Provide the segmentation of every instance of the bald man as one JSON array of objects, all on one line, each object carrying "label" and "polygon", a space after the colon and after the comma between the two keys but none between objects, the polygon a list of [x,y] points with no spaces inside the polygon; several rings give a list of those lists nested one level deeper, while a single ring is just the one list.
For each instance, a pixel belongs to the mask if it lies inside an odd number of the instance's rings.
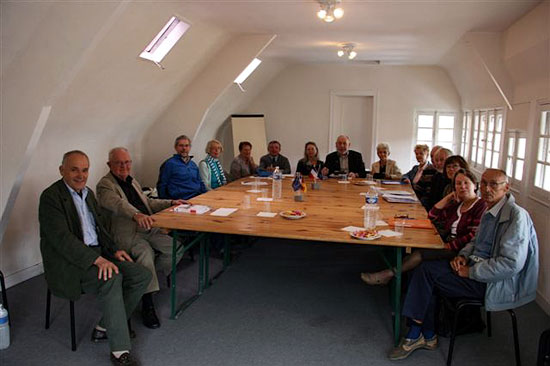
[{"label": "bald man", "polygon": [[82,292],[96,294],[103,314],[102,318],[92,333],[92,342],[109,341],[111,352],[111,360],[114,365],[136,365],[137,361],[130,354],[130,334],[127,322],[152,278],[146,268],[134,263],[131,257],[115,243],[107,230],[106,217],[101,214],[93,193],[86,185],[89,171],[89,160],[84,152],[76,150],[65,153],[59,169],[62,179],[54,183],[43,192],[40,198],[39,212],[40,232],[40,246],[48,288],[54,295],[72,300],[78,300]]},{"label": "bald man", "polygon": [[[142,314],[143,324],[147,327],[153,329],[160,327],[160,321],[156,313],[152,295],[160,290],[156,271],[162,271],[166,276],[171,272],[172,249],[172,238],[160,228],[152,228],[153,221],[152,214],[174,205],[186,203],[182,200],[165,200],[148,198],[143,194],[141,186],[138,181],[131,176],[132,168],[132,159],[127,149],[123,147],[117,147],[110,151],[108,157],[108,164],[110,171],[97,183],[97,193],[100,206],[111,216],[111,231],[114,238],[130,255],[135,261],[148,269],[152,273],[152,278],[142,298]],[[175,260],[178,261],[182,258],[180,254]]]},{"label": "bald man", "polygon": [[505,171],[489,168],[482,175],[480,187],[481,195],[487,204],[487,209],[483,215],[475,238],[461,250],[455,258],[450,261],[425,261],[413,271],[405,299],[402,314],[410,319],[411,328],[398,346],[391,351],[389,356],[390,360],[404,359],[417,349],[435,350],[437,346],[437,337],[434,326],[435,294],[437,293],[449,298],[466,298],[483,300],[486,311],[499,311],[516,308],[534,300],[536,296],[538,273],[538,245],[536,233],[528,212],[516,204],[513,196],[509,191],[510,186]]},{"label": "bald man", "polygon": [[351,142],[348,136],[340,135],[337,139],[335,144],[336,148],[336,151],[327,155],[326,158],[325,166],[322,170],[322,174],[326,176],[333,174],[347,174],[350,178],[361,177],[365,177],[366,175],[364,162],[361,153],[349,149],[351,145]]}]

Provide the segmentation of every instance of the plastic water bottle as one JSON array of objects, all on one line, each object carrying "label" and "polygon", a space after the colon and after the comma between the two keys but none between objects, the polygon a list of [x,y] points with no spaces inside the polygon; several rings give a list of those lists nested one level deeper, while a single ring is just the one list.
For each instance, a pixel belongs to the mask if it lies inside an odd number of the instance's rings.
[{"label": "plastic water bottle", "polygon": [[378,218],[379,206],[374,204],[370,205],[365,205],[364,212],[364,228],[367,230],[371,230],[376,228],[376,226]]},{"label": "plastic water bottle", "polygon": [[8,320],[8,310],[4,309],[2,304],[0,304],[0,350],[2,350],[8,348],[10,344],[10,332]]},{"label": "plastic water bottle", "polygon": [[272,187],[272,196],[273,200],[276,200],[281,199],[282,195],[282,183],[283,177],[281,172],[278,166],[277,166],[274,171],[272,176],[273,180]]},{"label": "plastic water bottle", "polygon": [[378,194],[375,188],[371,186],[370,187],[366,194],[365,201],[367,205],[377,205],[378,203]]}]

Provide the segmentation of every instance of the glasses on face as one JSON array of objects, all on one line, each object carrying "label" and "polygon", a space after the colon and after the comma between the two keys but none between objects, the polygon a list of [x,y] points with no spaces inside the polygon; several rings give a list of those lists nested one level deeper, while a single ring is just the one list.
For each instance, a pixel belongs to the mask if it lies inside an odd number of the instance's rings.
[{"label": "glasses on face", "polygon": [[132,161],[130,160],[126,160],[128,161],[115,161],[112,163],[116,166],[122,167],[124,166],[128,166],[132,164]]},{"label": "glasses on face", "polygon": [[458,169],[462,167],[458,164],[450,164],[445,168],[450,169],[448,168],[453,169]]},{"label": "glasses on face", "polygon": [[502,184],[507,183],[504,181],[498,182],[494,181],[490,181],[488,182],[485,180],[481,180],[480,185],[483,186],[488,186],[492,189],[496,189]]}]

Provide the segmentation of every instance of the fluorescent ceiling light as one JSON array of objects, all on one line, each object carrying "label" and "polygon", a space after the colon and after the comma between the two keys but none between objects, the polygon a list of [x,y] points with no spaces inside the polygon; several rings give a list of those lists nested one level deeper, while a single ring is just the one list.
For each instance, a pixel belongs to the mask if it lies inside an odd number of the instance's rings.
[{"label": "fluorescent ceiling light", "polygon": [[191,26],[178,18],[173,16],[163,28],[144,50],[140,55],[140,57],[158,63],[163,59],[176,43]]},{"label": "fluorescent ceiling light", "polygon": [[237,84],[242,84],[249,76],[259,65],[262,61],[256,58],[254,58],[251,62],[241,73],[234,81]]}]

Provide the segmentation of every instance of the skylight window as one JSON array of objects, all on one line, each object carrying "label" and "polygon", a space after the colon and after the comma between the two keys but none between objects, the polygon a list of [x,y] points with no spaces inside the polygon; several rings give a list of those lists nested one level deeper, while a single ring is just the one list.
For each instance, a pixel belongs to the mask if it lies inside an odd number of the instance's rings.
[{"label": "skylight window", "polygon": [[166,55],[173,47],[176,43],[191,26],[175,16],[173,16],[156,36],[143,51],[140,55],[140,57],[154,62],[158,65]]},{"label": "skylight window", "polygon": [[243,92],[245,92],[244,91],[241,85],[250,75],[260,64],[262,61],[256,58],[254,58],[250,63],[239,75],[234,81],[239,87]]}]

